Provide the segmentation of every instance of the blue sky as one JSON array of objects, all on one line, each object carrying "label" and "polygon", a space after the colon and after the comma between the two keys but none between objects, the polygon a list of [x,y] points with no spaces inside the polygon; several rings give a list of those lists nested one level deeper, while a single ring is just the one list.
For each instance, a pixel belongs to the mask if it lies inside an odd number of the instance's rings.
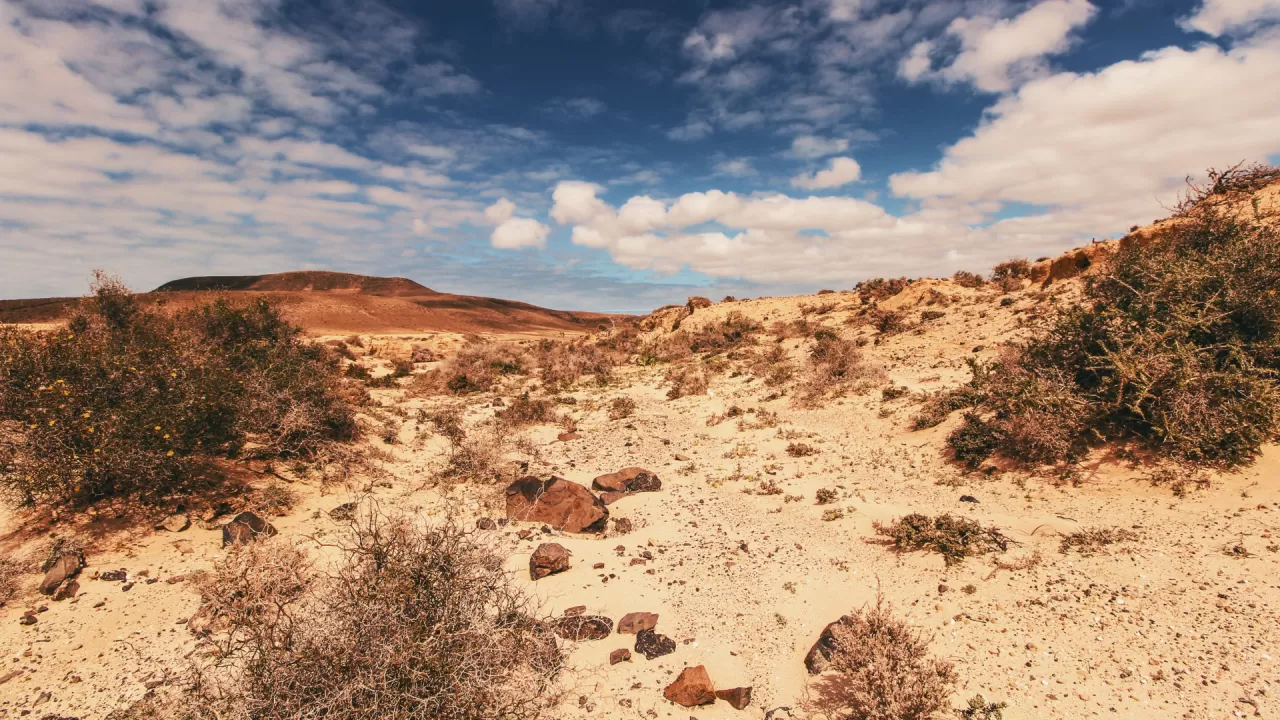
[{"label": "blue sky", "polygon": [[110,269],[141,290],[181,276],[321,269],[410,277],[438,290],[518,299],[558,308],[641,311],[694,294],[751,296],[807,292],[883,275],[940,275],[986,268],[1005,257],[1049,255],[1163,216],[1188,176],[1237,161],[1276,161],[1280,146],[1280,57],[1280,0],[788,1],[469,0],[465,2],[237,0],[0,0],[0,220],[0,298],[82,294],[92,268]]}]

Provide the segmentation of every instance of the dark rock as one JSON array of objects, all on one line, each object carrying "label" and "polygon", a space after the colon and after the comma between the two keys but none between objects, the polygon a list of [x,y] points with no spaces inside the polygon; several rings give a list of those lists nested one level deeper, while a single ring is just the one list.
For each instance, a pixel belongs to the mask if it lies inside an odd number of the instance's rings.
[{"label": "dark rock", "polygon": [[643,655],[649,660],[652,660],[673,653],[677,647],[674,640],[666,636],[658,634],[653,629],[645,629],[637,632],[636,637],[635,651]]},{"label": "dark rock", "polygon": [[261,537],[270,537],[277,534],[277,530],[268,522],[251,512],[246,511],[239,514],[228,523],[222,527],[223,546],[246,544]]},{"label": "dark rock", "polygon": [[527,476],[506,487],[506,514],[509,519],[545,523],[558,531],[602,533],[610,513],[604,503],[583,486],[558,477],[552,477],[545,481],[532,476]]},{"label": "dark rock", "polygon": [[846,615],[826,626],[815,643],[806,656],[804,661],[806,668],[810,674],[819,674],[828,666],[837,646],[834,630],[837,626],[853,626],[854,618]]},{"label": "dark rock", "polygon": [[629,467],[617,472],[604,475],[595,478],[592,484],[592,489],[599,491],[626,492],[649,492],[661,490],[661,482],[654,473],[639,467]]},{"label": "dark rock", "polygon": [[45,595],[53,595],[64,582],[75,578],[84,566],[85,562],[83,554],[79,552],[68,552],[59,556],[48,569],[39,587],[39,591]]},{"label": "dark rock", "polygon": [[622,617],[618,622],[617,631],[620,634],[636,634],[643,630],[651,630],[656,627],[659,618],[658,614],[646,612],[632,612]]},{"label": "dark rock", "polygon": [[625,648],[620,648],[611,652],[609,658],[610,665],[615,665],[624,662],[629,662],[631,659],[631,651]]},{"label": "dark rock", "polygon": [[741,687],[725,690],[717,690],[715,693],[717,699],[724,700],[737,710],[743,710],[751,703],[752,687]]},{"label": "dark rock", "polygon": [[24,612],[24,613],[19,621],[21,625],[29,626],[37,623],[38,621],[35,612],[29,610]]},{"label": "dark rock", "polygon": [[674,460],[682,462],[686,462],[692,459],[686,455],[678,453],[674,455]]},{"label": "dark rock", "polygon": [[584,615],[587,608],[585,605],[581,605],[568,608],[564,611],[563,616],[568,617],[578,617]]},{"label": "dark rock", "polygon": [[937,590],[939,594],[943,594],[949,591],[950,587],[945,584],[939,584]]},{"label": "dark rock", "polygon": [[336,521],[345,522],[353,519],[357,508],[357,503],[353,502],[346,502],[330,510],[329,513],[330,518]]},{"label": "dark rock", "polygon": [[553,621],[553,629],[558,636],[565,640],[580,641],[600,640],[608,637],[613,632],[613,623],[611,619],[601,616],[582,616],[563,617]]},{"label": "dark rock", "polygon": [[715,689],[704,666],[686,667],[676,679],[664,691],[664,696],[672,702],[687,707],[694,707],[714,703],[716,699]]},{"label": "dark rock", "polygon": [[127,569],[123,568],[120,568],[116,570],[103,571],[96,576],[98,580],[110,582],[122,582],[126,580],[128,575]]},{"label": "dark rock", "polygon": [[13,670],[0,676],[0,686],[10,681],[23,675],[23,670]]},{"label": "dark rock", "polygon": [[959,498],[961,502],[974,503],[979,503],[979,501],[976,497],[969,495],[963,495]]},{"label": "dark rock", "polygon": [[536,580],[558,573],[566,571],[570,568],[570,552],[558,543],[544,543],[539,546],[530,557],[529,568],[531,579]]}]

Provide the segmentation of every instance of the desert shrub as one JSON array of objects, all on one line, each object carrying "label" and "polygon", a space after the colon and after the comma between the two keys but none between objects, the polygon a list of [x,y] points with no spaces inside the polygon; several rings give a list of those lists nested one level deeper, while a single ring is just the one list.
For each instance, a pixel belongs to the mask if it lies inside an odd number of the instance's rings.
[{"label": "desert shrub", "polygon": [[882,401],[889,402],[908,395],[910,391],[907,387],[891,384],[882,389]]},{"label": "desert shrub", "polygon": [[694,353],[727,351],[754,342],[754,335],[763,328],[739,311],[731,311],[719,322],[706,324],[690,335],[690,350]]},{"label": "desert shrub", "polygon": [[357,335],[351,335],[343,341],[346,345],[361,348],[365,347],[364,343],[361,337]]},{"label": "desert shrub", "polygon": [[921,321],[927,322],[939,319],[946,316],[946,312],[935,310],[925,310],[921,312]]},{"label": "desert shrub", "polygon": [[801,385],[799,398],[801,402],[811,403],[830,396],[842,394],[859,382],[877,379],[883,374],[882,370],[866,362],[861,350],[856,343],[833,333],[829,333],[816,340],[810,350]]},{"label": "desert shrub", "polygon": [[885,299],[897,295],[913,282],[907,277],[889,279],[885,278],[875,278],[859,282],[855,285],[853,290],[859,294],[861,302],[865,303]]},{"label": "desert shrub", "polygon": [[836,490],[831,488],[821,488],[816,491],[815,497],[817,504],[822,505],[833,503],[838,499],[838,494]]},{"label": "desert shrub", "polygon": [[504,423],[489,421],[466,427],[461,407],[447,407],[425,414],[424,418],[442,436],[449,442],[448,453],[442,466],[433,472],[433,479],[438,482],[447,483],[473,482],[490,483],[504,479],[505,455],[512,447],[513,441],[509,427],[504,427]]},{"label": "desert shrub", "polygon": [[633,398],[623,396],[615,398],[611,401],[609,408],[609,418],[612,420],[619,420],[630,416],[636,411],[637,404]]},{"label": "desert shrub", "polygon": [[967,271],[960,270],[953,275],[953,280],[962,287],[975,288],[983,286],[986,282],[981,275]]},{"label": "desert shrub", "polygon": [[810,456],[816,454],[817,450],[808,444],[802,443],[790,443],[786,449],[786,453],[790,456],[796,458]]},{"label": "desert shrub", "polygon": [[598,384],[605,384],[611,379],[614,366],[618,365],[616,353],[595,344],[583,342],[565,343],[545,340],[535,346],[531,353],[533,365],[537,368],[544,385],[553,390],[566,390],[586,376],[593,376]]},{"label": "desert shrub", "polygon": [[1064,535],[1061,541],[1059,549],[1062,554],[1066,554],[1073,549],[1082,555],[1091,555],[1097,553],[1107,546],[1123,542],[1131,542],[1140,539],[1136,532],[1122,528],[1115,528],[1095,527]]},{"label": "desert shrub", "polygon": [[343,371],[343,376],[355,380],[368,381],[372,379],[372,374],[369,368],[354,362],[346,365]]},{"label": "desert shrub", "polygon": [[414,365],[410,360],[397,360],[393,362],[393,368],[390,377],[397,378],[411,377]]},{"label": "desert shrub", "polygon": [[688,297],[686,305],[687,309],[691,312],[710,307],[714,304],[709,298],[698,296]]},{"label": "desert shrub", "polygon": [[1031,265],[1030,261],[1024,258],[1015,258],[999,263],[992,269],[991,276],[991,280],[998,283],[1007,279],[1020,280],[1029,276],[1031,271]]},{"label": "desert shrub", "polygon": [[38,332],[9,327],[0,330],[0,488],[22,503],[86,503],[109,495],[149,500],[193,490],[210,475],[199,471],[212,458],[238,455],[250,441],[257,455],[311,455],[333,441],[349,439],[356,434],[354,413],[344,398],[338,360],[327,347],[302,341],[299,330],[283,320],[276,308],[263,299],[242,305],[223,299],[178,314],[145,307],[119,282],[99,273],[92,295],[75,308],[65,328]]},{"label": "desert shrub", "polygon": [[498,412],[497,416],[507,424],[519,427],[536,424],[551,424],[559,421],[553,401],[547,398],[533,398],[527,392],[515,398],[505,409]]},{"label": "desert shrub", "polygon": [[920,630],[893,616],[891,608],[879,595],[874,606],[857,609],[832,626],[831,658],[828,668],[839,674],[840,682],[830,684],[839,689],[826,695],[824,704],[832,706],[836,716],[856,720],[933,720],[948,712],[947,698],[957,679],[952,664],[931,657],[928,650],[930,639]]},{"label": "desert shrub", "polygon": [[299,502],[300,494],[281,482],[272,481],[256,492],[252,504],[255,511],[265,515],[282,516]]},{"label": "desert shrub", "polygon": [[667,395],[667,399],[675,399],[688,396],[703,395],[708,391],[709,381],[704,370],[695,363],[686,363],[681,365],[673,366],[665,373],[664,380],[670,385]]},{"label": "desert shrub", "polygon": [[876,521],[873,526],[877,534],[890,538],[897,549],[903,551],[930,550],[942,554],[946,565],[950,566],[961,562],[967,557],[1007,550],[1011,541],[996,528],[983,526],[975,520],[946,514],[933,517],[913,513],[886,525]]},{"label": "desert shrub", "polygon": [[[1213,185],[1194,189],[1179,215],[1163,225],[1149,241],[1122,243],[1099,274],[1086,278],[1084,303],[1060,311],[1043,334],[1019,346],[1017,355],[970,385],[979,398],[975,411],[984,422],[993,423],[999,435],[998,453],[1037,462],[1074,459],[1088,442],[1135,437],[1163,456],[1187,463],[1231,467],[1248,461],[1280,431],[1280,235],[1269,217],[1220,199],[1244,193],[1257,178],[1243,170],[1237,181],[1229,173],[1213,174]],[[1268,169],[1252,170],[1266,177]]]},{"label": "desert shrub", "polygon": [[333,563],[315,564],[300,549],[279,538],[252,544],[229,552],[199,584],[204,605],[200,612],[213,619],[209,655],[201,667],[191,703],[195,716],[265,720],[306,717],[351,719],[516,720],[540,717],[555,701],[554,682],[562,657],[549,626],[533,617],[535,606],[513,584],[498,554],[452,524],[424,528],[407,519],[358,511],[350,529],[332,542],[339,556]]},{"label": "desert shrub", "polygon": [[415,378],[414,387],[417,391],[426,394],[445,393],[459,395],[490,391],[503,377],[523,375],[528,372],[529,358],[522,348],[507,343],[486,342],[468,345],[446,360],[438,367]]},{"label": "desert shrub", "polygon": [[892,335],[900,333],[909,328],[905,315],[900,311],[894,310],[885,310],[877,308],[871,315],[872,325],[882,335]]},{"label": "desert shrub", "polygon": [[966,701],[967,707],[956,712],[961,720],[1003,720],[1003,712],[1008,706],[1006,702],[988,702],[980,693]]}]

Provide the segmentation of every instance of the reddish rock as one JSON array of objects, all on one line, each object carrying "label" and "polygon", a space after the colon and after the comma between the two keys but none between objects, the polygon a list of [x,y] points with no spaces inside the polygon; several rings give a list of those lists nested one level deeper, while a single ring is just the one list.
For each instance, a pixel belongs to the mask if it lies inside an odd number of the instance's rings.
[{"label": "reddish rock", "polygon": [[584,616],[563,617],[553,621],[553,629],[558,636],[566,640],[579,641],[599,640],[607,638],[613,632],[613,623],[611,619],[601,616]]},{"label": "reddish rock", "polygon": [[646,492],[661,490],[661,482],[655,474],[643,468],[637,467],[629,467],[617,472],[599,476],[593,481],[592,488],[598,491],[627,492]]},{"label": "reddish rock", "polygon": [[578,606],[574,606],[566,609],[563,614],[566,617],[577,617],[585,614],[587,607],[583,604]]},{"label": "reddish rock", "polygon": [[636,652],[644,655],[649,661],[673,653],[677,647],[675,641],[669,637],[657,633],[652,629],[644,629],[637,632],[635,648]]},{"label": "reddish rock", "polygon": [[570,568],[570,554],[568,550],[556,543],[544,543],[539,546],[530,557],[529,568],[531,579],[537,580],[550,575],[566,571]]},{"label": "reddish rock", "polygon": [[506,487],[506,514],[509,519],[545,523],[555,529],[570,532],[603,532],[610,513],[604,503],[583,486],[555,476],[544,481],[528,475]]},{"label": "reddish rock", "polygon": [[694,707],[714,703],[716,699],[716,694],[709,676],[704,666],[686,667],[672,684],[664,690],[664,696],[670,701],[685,707]]},{"label": "reddish rock", "polygon": [[59,556],[49,568],[39,587],[40,594],[53,595],[64,582],[75,578],[86,564],[82,553],[72,552]]},{"label": "reddish rock", "polygon": [[842,625],[852,625],[853,619],[849,616],[843,616],[838,620],[826,626],[813,646],[806,656],[804,661],[806,668],[810,674],[817,674],[826,669],[837,646],[837,642],[833,632],[836,627]]},{"label": "reddish rock", "polygon": [[609,658],[610,665],[615,665],[624,662],[629,662],[631,659],[631,651],[625,648],[620,648],[611,652]]},{"label": "reddish rock", "polygon": [[558,441],[565,442],[576,440],[581,438],[580,434],[576,432],[567,432],[561,433],[557,436]]},{"label": "reddish rock", "polygon": [[632,494],[625,492],[605,491],[600,494],[600,499],[607,505],[611,505],[619,500],[629,496]]},{"label": "reddish rock", "polygon": [[261,537],[270,537],[276,535],[278,531],[268,522],[251,512],[246,511],[239,514],[228,523],[222,527],[223,546],[247,544]]},{"label": "reddish rock", "polygon": [[55,601],[59,601],[74,597],[78,592],[80,587],[77,580],[72,579],[61,584],[52,596]]},{"label": "reddish rock", "polygon": [[632,612],[622,617],[618,622],[617,631],[620,634],[635,634],[643,630],[651,630],[656,627],[659,618],[658,614],[646,612]]},{"label": "reddish rock", "polygon": [[742,710],[750,704],[752,693],[752,687],[741,687],[725,690],[717,690],[715,693],[717,699],[724,700],[737,710]]}]

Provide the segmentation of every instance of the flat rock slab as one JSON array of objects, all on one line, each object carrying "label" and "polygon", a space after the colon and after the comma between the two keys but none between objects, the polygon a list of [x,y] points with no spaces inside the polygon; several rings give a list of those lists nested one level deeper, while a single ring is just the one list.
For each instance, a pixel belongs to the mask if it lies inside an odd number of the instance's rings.
[{"label": "flat rock slab", "polygon": [[39,587],[40,594],[53,595],[65,581],[76,577],[85,565],[83,553],[75,552],[64,554],[58,557],[49,568]]},{"label": "flat rock slab", "polygon": [[657,475],[643,468],[637,467],[629,467],[616,472],[599,476],[592,482],[592,489],[599,491],[608,491],[624,493],[647,492],[661,490],[661,482]]},{"label": "flat rock slab", "polygon": [[636,634],[643,630],[651,630],[655,628],[659,618],[658,614],[646,612],[633,612],[625,615],[618,621],[617,632],[620,634]]},{"label": "flat rock slab", "polygon": [[522,521],[543,523],[556,530],[579,533],[583,532],[600,533],[606,529],[609,512],[604,503],[583,486],[558,477],[542,480],[533,476],[526,476],[506,487],[506,510],[508,519]]}]

